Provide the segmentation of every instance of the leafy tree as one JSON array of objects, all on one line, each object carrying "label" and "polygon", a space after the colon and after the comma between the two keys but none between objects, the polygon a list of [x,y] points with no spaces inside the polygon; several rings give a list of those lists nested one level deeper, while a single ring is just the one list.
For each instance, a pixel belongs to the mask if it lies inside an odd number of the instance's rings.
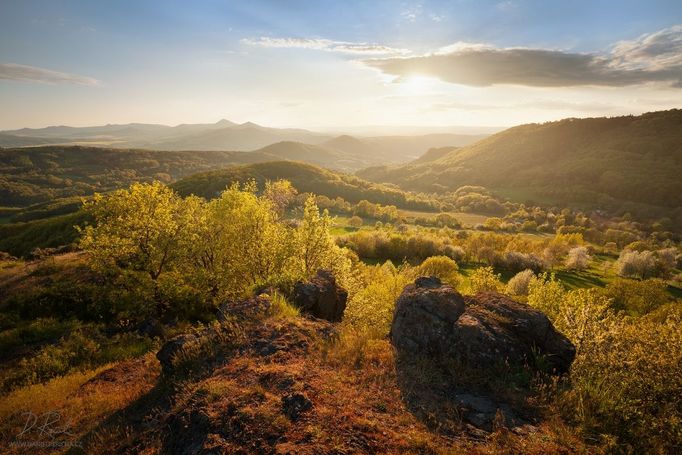
[{"label": "leafy tree", "polygon": [[202,208],[202,201],[194,196],[183,200],[169,188],[159,182],[149,184],[134,184],[127,190],[119,190],[107,196],[96,194],[91,201],[85,203],[84,208],[95,220],[95,224],[86,226],[82,231],[80,246],[89,253],[89,257],[100,270],[119,272],[123,270],[143,273],[151,280],[154,292],[157,313],[162,313],[166,308],[167,304],[162,297],[160,279],[187,259],[190,247],[197,239],[197,220]]},{"label": "leafy tree", "polygon": [[298,264],[297,272],[299,279],[309,278],[321,269],[328,269],[333,271],[340,283],[344,284],[344,281],[348,280],[350,275],[350,262],[346,254],[336,244],[330,233],[331,219],[327,210],[321,214],[315,202],[315,198],[311,196],[305,201],[303,218],[295,234],[295,256],[291,259]]},{"label": "leafy tree", "polygon": [[581,247],[576,247],[569,250],[565,265],[567,269],[572,270],[583,270],[587,268],[591,259],[591,258],[586,247],[580,246]]},{"label": "leafy tree", "polygon": [[272,194],[258,198],[255,183],[249,183],[240,188],[236,183],[222,193],[220,197],[207,203],[201,222],[201,231],[197,242],[193,245],[192,254],[196,272],[194,276],[204,281],[214,297],[236,297],[242,295],[256,286],[264,284],[274,276],[282,273],[287,256],[290,254],[291,246],[285,227],[278,222],[277,209],[271,199]]},{"label": "leafy tree", "polygon": [[362,218],[356,215],[350,218],[348,224],[353,227],[358,228],[362,226],[363,224],[363,222]]},{"label": "leafy tree", "polygon": [[296,197],[297,191],[293,186],[290,181],[281,179],[274,181],[266,181],[263,196],[271,202],[276,213],[281,216],[294,199]]}]

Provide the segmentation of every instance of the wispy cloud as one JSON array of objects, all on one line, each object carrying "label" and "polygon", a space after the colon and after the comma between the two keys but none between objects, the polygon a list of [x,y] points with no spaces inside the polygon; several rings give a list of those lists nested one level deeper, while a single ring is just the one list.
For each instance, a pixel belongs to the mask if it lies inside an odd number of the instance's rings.
[{"label": "wispy cloud", "polygon": [[283,38],[261,37],[256,39],[242,39],[241,42],[246,45],[269,48],[295,48],[317,50],[349,54],[368,55],[404,55],[409,54],[410,50],[393,48],[388,46],[374,43],[336,41],[327,39],[309,38]]},{"label": "wispy cloud", "polygon": [[472,103],[457,101],[445,103],[437,103],[432,105],[431,109],[444,111],[449,109],[472,111],[505,110],[528,109],[558,110],[569,111],[606,112],[613,111],[621,107],[607,103],[589,102],[576,102],[560,100],[546,99],[539,99],[522,103],[516,103],[500,105],[494,104],[486,104]]},{"label": "wispy cloud", "polygon": [[0,63],[0,80],[5,80],[49,84],[71,84],[91,86],[96,86],[102,84],[98,80],[90,77],[79,75],[55,71],[43,68],[11,63]]},{"label": "wispy cloud", "polygon": [[619,87],[654,82],[665,82],[682,89],[682,24],[654,33],[643,35],[634,40],[619,42],[606,54],[587,54],[548,49],[501,48],[483,44],[457,43],[437,50],[426,55],[367,59],[364,63],[387,74],[402,77],[418,74],[433,76],[447,82],[475,86],[487,86],[499,84],[507,84],[542,87],[605,86]]}]

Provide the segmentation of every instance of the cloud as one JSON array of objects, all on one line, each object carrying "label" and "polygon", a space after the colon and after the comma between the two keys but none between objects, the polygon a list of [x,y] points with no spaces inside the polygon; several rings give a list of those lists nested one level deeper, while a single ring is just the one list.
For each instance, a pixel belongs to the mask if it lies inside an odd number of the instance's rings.
[{"label": "cloud", "polygon": [[432,105],[430,109],[443,111],[452,109],[472,111],[477,110],[483,111],[488,110],[505,110],[528,109],[559,110],[598,112],[607,112],[619,109],[621,107],[610,104],[594,102],[576,102],[548,99],[539,99],[527,102],[501,105],[470,103],[458,101],[443,103],[437,103]]},{"label": "cloud", "polygon": [[364,60],[365,64],[392,76],[403,77],[419,74],[436,77],[446,82],[481,87],[502,84],[520,85],[538,87],[604,86],[619,87],[654,82],[665,82],[682,88],[682,26],[678,25],[658,32],[641,36],[635,40],[619,42],[606,54],[586,54],[547,49],[513,48],[500,48],[484,44],[456,43],[421,56],[378,58]]},{"label": "cloud", "polygon": [[84,76],[50,70],[42,68],[16,64],[12,63],[0,63],[0,80],[5,80],[40,83],[47,84],[71,84],[91,86],[101,85],[99,80]]},{"label": "cloud", "polygon": [[256,39],[242,39],[241,42],[248,45],[269,48],[295,48],[317,50],[349,54],[372,55],[402,55],[410,53],[405,49],[398,49],[383,45],[371,43],[336,41],[327,39],[307,38],[281,38],[261,37]]}]

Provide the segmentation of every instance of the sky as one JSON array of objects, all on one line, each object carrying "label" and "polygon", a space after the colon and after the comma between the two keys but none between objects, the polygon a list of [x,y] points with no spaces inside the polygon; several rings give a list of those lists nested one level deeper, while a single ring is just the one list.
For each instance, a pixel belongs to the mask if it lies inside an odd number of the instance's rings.
[{"label": "sky", "polygon": [[125,1],[0,0],[0,129],[62,125],[80,126],[134,122],[170,124],[215,122],[224,118],[237,122],[251,121],[268,126],[306,128],[326,131],[378,126],[400,129],[409,127],[492,126],[500,127],[572,117],[613,116],[682,107],[682,0],[555,1],[551,0],[351,1]]}]

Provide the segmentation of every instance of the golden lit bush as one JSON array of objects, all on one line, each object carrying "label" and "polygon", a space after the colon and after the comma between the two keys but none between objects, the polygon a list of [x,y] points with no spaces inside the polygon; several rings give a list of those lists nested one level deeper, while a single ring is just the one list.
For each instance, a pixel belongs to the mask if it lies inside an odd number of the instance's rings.
[{"label": "golden lit bush", "polygon": [[603,318],[581,348],[571,370],[571,387],[558,395],[558,403],[566,416],[572,421],[580,425],[587,436],[613,435],[621,452],[640,453],[674,453],[682,444],[682,322],[679,318],[670,318],[661,323],[641,318]]},{"label": "golden lit bush", "polygon": [[456,287],[460,280],[457,263],[448,257],[444,256],[432,256],[422,262],[417,269],[418,274],[425,276],[435,276],[439,278],[443,281],[455,287]]},{"label": "golden lit bush", "polygon": [[505,289],[506,293],[513,295],[519,296],[523,296],[528,294],[529,287],[530,281],[536,276],[531,269],[527,269],[518,273],[511,278],[507,284]]},{"label": "golden lit bush", "polygon": [[613,300],[613,307],[617,310],[626,312],[631,315],[641,315],[646,314],[667,303],[670,299],[667,290],[667,286],[665,282],[659,279],[638,280],[622,279],[617,279],[607,285],[604,293]]},{"label": "golden lit bush", "polygon": [[495,274],[492,267],[479,267],[469,277],[469,285],[468,290],[470,294],[475,294],[479,292],[493,291],[497,292],[501,292],[504,287],[503,283],[501,281],[501,274]]},{"label": "golden lit bush", "polygon": [[546,313],[557,328],[576,345],[576,358],[570,371],[570,382],[558,390],[555,403],[567,419],[580,427],[581,431],[590,439],[610,441],[619,452],[632,453],[669,453],[682,444],[682,326],[679,312],[669,311],[651,318],[622,316],[612,310],[613,303],[608,294],[596,289],[580,289],[567,292],[553,276],[543,275],[530,281],[528,303]]},{"label": "golden lit bush", "polygon": [[356,292],[352,293],[344,314],[344,324],[366,333],[371,337],[382,338],[388,334],[392,322],[395,302],[406,285],[413,281],[416,272],[410,266],[404,265],[396,268],[389,261],[382,265],[364,267],[362,275],[363,284]]}]

